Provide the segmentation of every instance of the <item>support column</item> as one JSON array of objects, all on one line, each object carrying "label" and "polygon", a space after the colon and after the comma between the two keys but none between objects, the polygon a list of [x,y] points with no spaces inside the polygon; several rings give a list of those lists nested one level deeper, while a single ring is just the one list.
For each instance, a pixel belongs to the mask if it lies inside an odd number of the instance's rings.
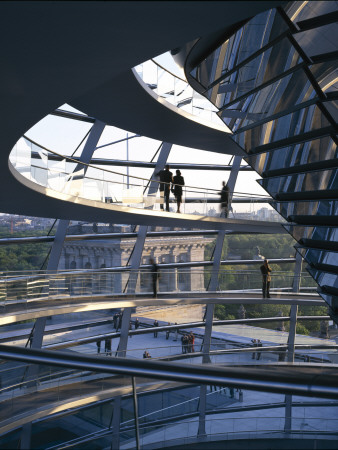
[{"label": "support column", "polygon": [[[288,341],[287,362],[293,363],[294,361],[295,338],[296,332],[297,317],[298,309],[298,305],[292,305],[290,313],[290,327]],[[292,395],[288,394],[285,397],[285,423],[284,430],[286,433],[290,433],[292,426]]]},{"label": "support column", "polygon": [[[60,258],[68,226],[70,221],[68,220],[60,220],[57,229],[47,266],[47,271],[57,271]],[[105,126],[103,122],[96,120],[94,123],[80,157],[80,161],[88,164],[90,161]],[[47,317],[43,317],[36,320],[32,329],[31,336],[31,348],[40,349],[42,345],[45,328]],[[22,449],[26,449],[30,447],[31,435],[31,423],[23,425],[22,429],[20,447]],[[36,365],[30,365],[28,369],[26,378],[32,380],[36,378],[38,366]],[[88,168],[80,163],[75,168],[74,172],[81,170],[84,166],[84,175],[87,169]]]},{"label": "support column", "polygon": [[123,397],[119,396],[114,399],[113,411],[112,426],[112,444],[111,449],[119,449],[120,447],[120,432],[121,410],[121,402],[122,398]]},{"label": "support column", "polygon": [[138,410],[137,394],[136,390],[136,386],[135,377],[132,377],[133,396],[134,412],[135,427],[136,443],[136,449],[139,450],[140,450],[140,446],[139,429]]},{"label": "support column", "polygon": [[[148,228],[148,226],[140,226],[137,238],[131,258],[130,265],[131,270],[128,283],[127,293],[133,295],[135,291],[141,260],[143,250]],[[173,144],[163,143],[151,180],[148,192],[148,195],[156,195],[159,185],[156,180],[157,176],[156,174],[164,167]],[[125,357],[128,343],[129,326],[131,317],[132,308],[125,308],[123,312],[120,339],[116,354],[120,357]],[[153,209],[154,205],[150,205],[148,209]]]},{"label": "support column", "polygon": [[[295,342],[297,319],[298,309],[298,305],[292,305],[290,312],[290,325],[288,341],[287,362],[294,363]],[[286,433],[290,433],[292,428],[292,395],[288,393],[285,397],[285,423],[284,430]],[[300,288],[300,279],[302,267],[303,258],[298,251],[296,255],[296,260],[294,274],[293,287],[292,292],[299,292]]]},{"label": "support column", "polygon": [[[57,228],[55,237],[48,262],[47,271],[55,271],[57,270],[68,226],[70,221],[68,220],[60,220]],[[79,160],[87,164],[89,163],[94,152],[97,144],[104,129],[105,125],[103,122],[96,120],[89,135]],[[41,348],[42,344],[46,320],[46,317],[36,319],[32,340],[31,348]],[[84,167],[84,175],[87,169],[88,168],[80,163],[75,168],[74,173]]]},{"label": "support column", "polygon": [[[218,231],[215,247],[212,272],[208,290],[213,291],[217,291],[223,245],[226,232],[225,230]],[[205,328],[202,349],[203,354],[202,361],[203,364],[210,363],[211,361],[209,356],[211,343],[212,328],[214,313],[214,304],[206,304],[205,321]],[[198,437],[202,437],[206,436],[205,426],[206,404],[207,385],[201,385],[200,390],[199,419]],[[230,193],[229,198],[229,208],[230,208],[234,190],[237,179],[242,157],[236,156],[234,160],[228,182],[229,189]]]},{"label": "support column", "polygon": [[159,179],[158,172],[163,169],[166,163],[172,147],[172,144],[163,142],[156,164],[153,174],[152,174],[150,183],[147,196],[150,198],[150,205],[145,208],[148,209],[153,209],[156,199],[157,192],[159,189]]},{"label": "support column", "polygon": [[297,251],[296,256],[296,260],[294,272],[294,277],[292,289],[293,292],[297,293],[300,291],[300,287],[301,277],[302,267],[303,259],[301,254]]}]

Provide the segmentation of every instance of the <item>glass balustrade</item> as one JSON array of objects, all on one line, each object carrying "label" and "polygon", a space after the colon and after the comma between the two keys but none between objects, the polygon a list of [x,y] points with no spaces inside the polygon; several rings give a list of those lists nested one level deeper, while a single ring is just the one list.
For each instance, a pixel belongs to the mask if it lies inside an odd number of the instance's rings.
[{"label": "glass balustrade", "polygon": [[223,128],[225,132],[231,133],[230,131],[221,119],[217,115],[218,109],[206,98],[193,89],[185,80],[170,72],[153,60],[149,60],[135,67],[134,73],[139,76],[148,87],[156,94],[167,102],[183,111],[187,112],[195,117],[214,123]]},{"label": "glass balustrade", "polygon": [[[164,203],[164,192],[161,188],[163,184],[156,180],[151,180],[125,174],[120,172],[82,163],[69,157],[65,157],[42,147],[23,136],[15,145],[10,156],[10,161],[16,171],[35,184],[50,190],[50,195],[54,192],[63,199],[74,202],[78,199],[90,200],[104,204],[106,208],[110,205],[126,206],[136,208],[160,210]],[[182,212],[188,214],[208,215],[210,208],[214,210],[214,216],[219,217],[220,192],[216,189],[209,189],[193,186],[182,186]],[[269,215],[263,218],[258,215],[254,208],[261,206],[262,195],[253,196],[249,193],[233,192],[235,203],[237,198],[241,203],[246,204],[250,212],[243,217],[238,215],[233,208],[228,217],[248,220],[283,221],[277,214],[275,216]],[[170,192],[170,207],[172,212],[176,211],[175,198],[174,194]],[[215,203],[217,210],[212,207]]]},{"label": "glass balustrade", "polygon": [[[3,276],[0,280],[0,305],[3,313],[10,312],[21,312],[27,309],[51,305],[51,301],[55,301],[55,305],[70,305],[77,302],[91,302],[104,300],[103,296],[112,301],[115,296],[117,301],[121,301],[121,295],[125,294],[128,298],[141,294],[148,295],[152,294],[152,273],[148,270],[140,270],[136,272],[137,278],[135,293],[128,292],[128,282],[130,275],[130,270],[121,271],[97,270],[84,272],[64,271],[56,273],[39,273],[39,271],[34,275],[19,274],[15,276]],[[194,267],[188,268],[178,268],[160,269],[161,276],[159,280],[159,293],[203,293],[208,297],[208,287],[211,276],[211,270],[207,267],[203,269]],[[232,294],[261,294],[261,275],[259,270],[226,270],[219,271],[217,291],[224,292],[228,297]],[[271,276],[271,282],[270,289],[272,293],[291,292],[295,277],[292,272],[274,271]],[[306,273],[302,273],[300,279],[301,292],[313,292],[316,286],[311,276]]]},{"label": "glass balustrade", "polygon": [[[220,419],[214,417],[206,419],[206,435],[214,439],[218,436],[222,440],[229,440],[236,439],[236,436],[241,434],[243,439],[254,439],[265,433],[284,433],[285,418],[278,416],[262,417],[228,417]],[[169,442],[173,445],[176,441],[177,445],[187,443],[186,439],[192,438],[196,438],[198,431],[199,423],[198,419],[194,418],[186,421],[179,421],[179,423],[157,426],[142,427],[141,432],[141,446],[153,445],[162,443],[168,445]],[[325,424],[320,425],[321,419],[317,418],[306,419],[306,428],[300,428],[301,424],[305,422],[303,419],[293,420],[293,427],[289,434],[296,433],[299,437],[308,435],[314,432],[321,433],[335,433],[335,428],[338,424],[338,419],[328,419]],[[127,443],[121,448],[134,448],[135,441]]]}]

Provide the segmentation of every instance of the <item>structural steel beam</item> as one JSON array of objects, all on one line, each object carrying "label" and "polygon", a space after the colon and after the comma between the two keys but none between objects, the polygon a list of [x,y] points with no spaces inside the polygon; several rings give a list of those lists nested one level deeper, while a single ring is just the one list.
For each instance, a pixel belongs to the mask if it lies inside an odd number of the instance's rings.
[{"label": "structural steel beam", "polygon": [[30,349],[5,345],[0,345],[0,357],[4,359],[27,362],[33,364],[43,364],[92,371],[102,373],[119,374],[169,380],[190,383],[225,386],[229,386],[258,391],[295,394],[303,396],[338,399],[338,382],[336,374],[336,366],[317,369],[316,367],[304,368],[297,366],[281,366],[277,372],[274,367],[265,366],[261,367],[211,367],[207,365],[185,365],[147,360],[139,360],[124,358],[103,358],[63,352]]}]

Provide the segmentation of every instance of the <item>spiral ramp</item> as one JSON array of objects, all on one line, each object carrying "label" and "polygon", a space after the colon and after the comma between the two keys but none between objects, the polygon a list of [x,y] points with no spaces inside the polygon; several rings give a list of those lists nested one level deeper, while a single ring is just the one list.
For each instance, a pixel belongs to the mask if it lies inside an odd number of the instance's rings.
[{"label": "spiral ramp", "polygon": [[[133,2],[72,3],[26,3],[12,2],[1,6],[1,30],[8,45],[1,49],[6,63],[0,75],[0,87],[4,100],[1,112],[2,136],[1,165],[2,169],[0,211],[10,213],[78,220],[96,220],[100,221],[143,225],[193,227],[207,229],[248,232],[281,233],[281,224],[266,224],[229,219],[215,219],[125,207],[101,204],[90,200],[80,200],[44,188],[24,178],[8,162],[9,153],[21,136],[37,122],[66,102],[98,120],[156,139],[202,150],[239,156],[248,155],[237,141],[218,127],[212,127],[176,112],[151,95],[131,70],[136,65],[168,50],[179,47],[198,38],[229,36],[241,24],[269,8],[285,7],[287,2],[245,2],[222,2]],[[40,388],[27,383],[25,397],[50,405],[36,410],[27,402],[27,411],[12,410],[16,423],[2,420],[2,431],[7,432],[48,415],[132,393],[129,381],[117,375],[106,379],[96,373],[104,372],[104,368],[94,369],[95,361],[90,361],[93,372],[85,373],[82,378],[78,372],[62,375],[58,401],[54,401],[53,381],[47,386],[43,378]],[[286,366],[284,392],[292,392],[297,379],[299,386],[305,378],[313,389],[319,374],[323,377],[317,393],[327,384],[327,398],[335,399],[335,367],[328,369],[325,374],[316,369],[304,372],[294,370],[290,375]],[[138,385],[138,393],[177,388],[180,379],[177,374],[169,376],[170,367],[149,365],[149,377],[157,371],[164,372],[172,382],[162,383],[143,379]],[[197,439],[188,442],[191,446],[203,444],[203,432],[197,431]],[[156,439],[153,431],[144,431],[147,446],[146,433],[159,445],[165,444],[166,440]],[[226,383],[234,375],[244,379],[243,370],[227,373]],[[26,355],[13,352],[9,359],[25,361]],[[208,382],[215,381],[223,374],[210,371]],[[25,448],[25,440],[29,433],[26,429],[21,438],[21,448]],[[328,303],[334,306],[334,282]],[[327,432],[334,444],[335,432],[327,427]],[[117,443],[108,426],[109,442]],[[43,351],[34,355],[37,361],[43,361]],[[62,356],[55,355],[54,364],[61,363]],[[296,227],[300,222],[292,218],[291,227]],[[266,377],[267,382],[277,382],[276,377]],[[249,164],[255,165],[254,157],[248,156]],[[130,449],[138,441],[130,439]],[[134,371],[141,377],[141,366]],[[267,185],[267,189],[273,197],[274,191]],[[334,264],[327,273],[335,273]],[[282,439],[289,436],[280,430]],[[264,379],[263,373],[257,373],[258,378]],[[53,378],[56,384],[59,373]],[[334,127],[328,131],[333,134]],[[324,267],[313,267],[320,270]]]}]

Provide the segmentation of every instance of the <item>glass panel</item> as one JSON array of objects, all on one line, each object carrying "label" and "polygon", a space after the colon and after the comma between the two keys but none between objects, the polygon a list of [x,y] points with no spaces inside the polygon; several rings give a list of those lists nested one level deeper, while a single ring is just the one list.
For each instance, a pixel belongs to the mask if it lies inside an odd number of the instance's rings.
[{"label": "glass panel", "polygon": [[313,98],[316,94],[308,78],[303,69],[301,69],[252,94],[218,113],[221,118],[234,133],[239,131],[240,128],[250,125],[257,121],[265,119],[272,115],[280,113]]},{"label": "glass panel", "polygon": [[337,150],[337,146],[330,136],[325,136],[323,138],[305,142],[300,144],[293,145],[264,153],[250,156],[244,159],[254,168],[254,170],[261,175],[270,171],[279,170],[285,168],[295,167],[323,161],[327,161],[335,159],[338,157]]},{"label": "glass panel", "polygon": [[259,86],[263,83],[267,83],[275,77],[282,74],[286,71],[300,63],[303,60],[287,38],[284,39],[255,58],[223,80],[216,86],[207,92],[208,98],[219,108],[226,107],[230,102],[234,102],[237,98],[242,96],[251,90]]},{"label": "glass panel", "polygon": [[314,216],[318,215],[321,216],[333,216],[338,215],[338,201],[330,200],[320,200],[318,201],[308,201],[286,202],[275,202],[274,206],[281,215],[286,218],[299,215]]},{"label": "glass panel", "polygon": [[309,272],[318,284],[321,286],[326,285],[324,286],[338,287],[338,275],[310,268]]},{"label": "glass panel", "polygon": [[[303,193],[308,195],[306,196],[311,198],[313,194],[309,192],[318,191],[336,191],[338,188],[338,182],[337,169],[332,170],[316,171],[305,173],[295,174],[282,177],[274,177],[263,179],[258,181],[264,189],[265,189],[273,196],[281,198],[283,194],[288,194]],[[328,192],[327,196],[334,195],[334,192]]]},{"label": "glass panel", "polygon": [[236,67],[236,66],[259,50],[286,30],[287,26],[276,10],[270,10],[257,15],[241,28],[224,43],[219,47],[199,65],[196,71],[191,74],[206,88],[222,75]]},{"label": "glass panel", "polygon": [[[329,122],[316,105],[312,105],[312,106],[299,110],[275,120],[270,121],[260,126],[251,129],[233,136],[233,139],[244,149],[248,152],[253,150],[257,147],[291,137],[299,135],[318,129],[330,126]],[[263,147],[261,151],[265,150]]]},{"label": "glass panel", "polygon": [[337,7],[336,2],[324,1],[291,1],[283,8],[291,20],[296,23],[305,20],[322,15],[327,14],[331,12],[336,11]]},{"label": "glass panel", "polygon": [[[326,250],[312,249],[301,249],[303,256],[309,264],[322,264],[330,266],[336,271],[338,264],[338,252],[331,252]],[[335,275],[336,280],[338,277],[338,275]]]},{"label": "glass panel", "polygon": [[310,66],[310,69],[320,87],[324,93],[333,92],[337,92],[338,88],[338,71],[337,67],[338,65],[338,59],[335,60],[317,64]]},{"label": "glass panel", "polygon": [[312,56],[337,51],[338,28],[338,24],[330,24],[328,25],[297,33],[294,36],[297,42],[308,56]]},{"label": "glass panel", "polygon": [[304,239],[307,241],[316,241],[338,242],[338,228],[321,226],[314,227],[310,226],[294,226],[288,225],[284,227],[292,234],[292,235],[298,242]]}]

